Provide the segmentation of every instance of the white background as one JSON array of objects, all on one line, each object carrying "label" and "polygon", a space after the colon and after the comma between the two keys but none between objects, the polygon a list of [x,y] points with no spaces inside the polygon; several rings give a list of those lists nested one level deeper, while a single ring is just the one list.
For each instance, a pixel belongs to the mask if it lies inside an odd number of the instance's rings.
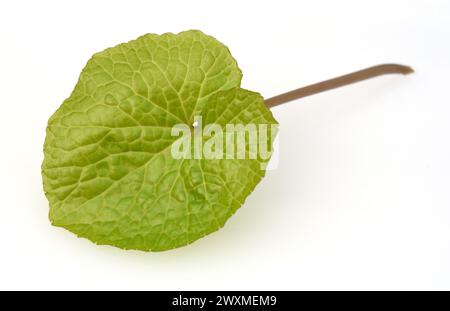
[{"label": "white background", "polygon": [[[0,289],[144,289],[153,290],[256,289],[450,289],[450,1],[227,1],[2,1],[0,7]],[[267,97],[305,85],[384,62],[396,62],[414,66],[416,73],[409,76],[386,76],[300,100],[272,109],[281,126],[280,163],[276,170],[270,171],[245,204],[229,221],[223,229],[187,247],[160,253],[125,251],[107,246],[97,246],[60,228],[51,227],[47,217],[48,205],[41,186],[40,167],[47,120],[72,90],[85,63],[93,53],[148,33],[177,32],[194,28],[211,34],[228,46],[244,72],[243,87],[260,92]]]}]

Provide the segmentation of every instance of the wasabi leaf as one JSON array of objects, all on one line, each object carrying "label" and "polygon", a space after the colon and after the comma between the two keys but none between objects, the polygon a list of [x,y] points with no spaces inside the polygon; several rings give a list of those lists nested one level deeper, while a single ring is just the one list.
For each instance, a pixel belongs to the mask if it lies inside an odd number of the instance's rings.
[{"label": "wasabi leaf", "polygon": [[[224,128],[226,124],[277,124],[260,94],[240,88],[242,73],[227,47],[199,31],[187,31],[177,34],[166,33],[162,35],[148,34],[137,39],[105,50],[94,55],[84,68],[72,93],[48,121],[42,168],[44,190],[50,204],[49,217],[53,225],[65,228],[98,244],[107,244],[126,249],[161,251],[186,245],[222,227],[230,216],[239,208],[264,175],[263,165],[269,159],[194,159],[174,159],[170,150],[177,138],[170,132],[175,125],[182,124],[191,127],[197,116],[202,116],[203,124],[215,123]],[[271,146],[270,136],[266,142]],[[247,156],[250,146],[246,145]]]}]

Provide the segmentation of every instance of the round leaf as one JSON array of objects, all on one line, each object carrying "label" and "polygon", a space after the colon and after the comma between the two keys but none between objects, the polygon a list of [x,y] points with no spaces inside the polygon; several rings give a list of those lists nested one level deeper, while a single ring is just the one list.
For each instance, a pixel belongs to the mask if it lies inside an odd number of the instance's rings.
[{"label": "round leaf", "polygon": [[187,31],[177,34],[145,35],[135,40],[105,50],[92,56],[83,70],[73,92],[49,120],[44,148],[42,171],[45,193],[50,203],[50,219],[53,225],[63,227],[98,244],[107,244],[126,249],[160,251],[183,246],[219,229],[241,205],[264,175],[263,164],[268,161],[260,158],[252,159],[175,159],[170,151],[178,137],[172,136],[172,128],[178,124],[192,125],[200,115],[204,124],[215,123],[225,128],[226,124],[277,124],[271,113],[265,106],[263,98],[258,94],[240,88],[241,72],[227,48],[215,39],[198,31]]}]

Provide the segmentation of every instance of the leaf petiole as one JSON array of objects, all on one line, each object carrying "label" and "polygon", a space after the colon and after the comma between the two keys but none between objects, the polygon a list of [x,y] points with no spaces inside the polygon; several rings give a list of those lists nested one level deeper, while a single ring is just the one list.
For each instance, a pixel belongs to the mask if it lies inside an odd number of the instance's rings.
[{"label": "leaf petiole", "polygon": [[401,74],[405,75],[415,72],[411,67],[398,64],[381,64],[341,76],[317,83],[290,91],[265,100],[265,103],[268,108],[274,107],[290,101],[312,95],[332,89],[344,86],[375,77],[386,74]]}]

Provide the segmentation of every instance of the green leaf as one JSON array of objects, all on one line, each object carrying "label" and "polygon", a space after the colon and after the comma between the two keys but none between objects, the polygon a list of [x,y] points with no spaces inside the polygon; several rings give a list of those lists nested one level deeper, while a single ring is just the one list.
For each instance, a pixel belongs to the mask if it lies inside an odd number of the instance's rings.
[{"label": "green leaf", "polygon": [[137,39],[97,53],[88,61],[71,95],[49,119],[44,147],[44,159],[42,173],[45,193],[50,203],[50,219],[53,225],[63,227],[98,244],[107,244],[126,249],[160,251],[183,246],[219,229],[241,205],[264,175],[263,165],[268,159],[175,159],[171,153],[171,147],[178,138],[171,135],[172,127],[177,124],[193,125],[196,116],[202,116],[204,124],[217,123],[223,128],[228,124],[277,124],[271,113],[266,107],[260,94],[240,89],[241,72],[227,48],[215,39],[198,31],[187,31],[177,34],[168,33],[161,35],[147,34]]}]

